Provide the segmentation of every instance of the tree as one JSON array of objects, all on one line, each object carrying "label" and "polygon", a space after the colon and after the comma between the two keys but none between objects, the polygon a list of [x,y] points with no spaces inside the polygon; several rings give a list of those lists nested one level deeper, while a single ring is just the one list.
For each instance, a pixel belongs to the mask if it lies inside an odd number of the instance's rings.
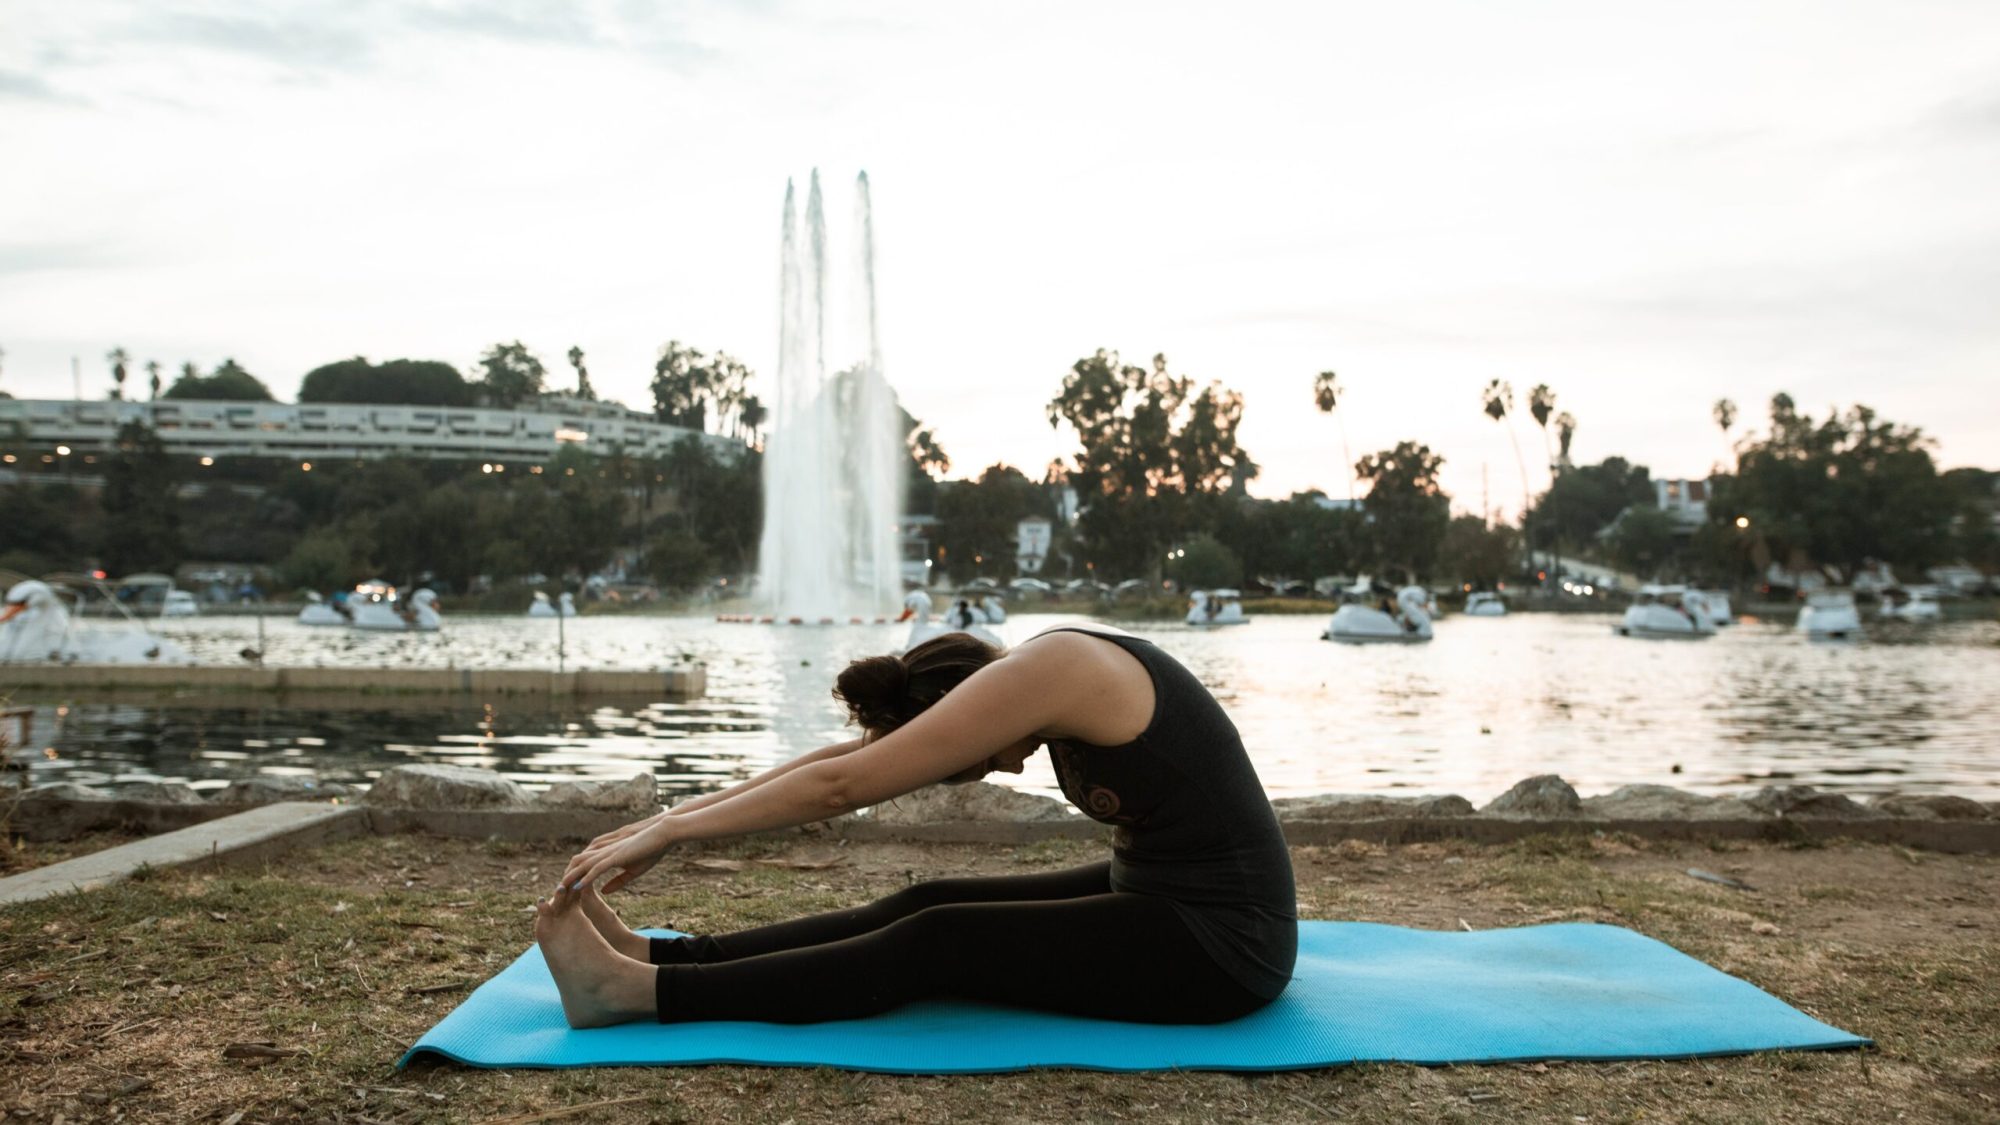
[{"label": "tree", "polygon": [[1482,393],[1482,410],[1492,419],[1505,427],[1516,456],[1524,493],[1522,519],[1526,521],[1529,505],[1529,480],[1515,430],[1511,423],[1513,403],[1513,391],[1510,383],[1497,379],[1492,379]]},{"label": "tree", "polygon": [[1167,564],[1167,574],[1184,590],[1235,588],[1241,585],[1244,572],[1242,564],[1235,553],[1212,535],[1200,534],[1175,551],[1173,560]]},{"label": "tree", "polygon": [[768,418],[768,411],[757,396],[746,394],[739,405],[738,418],[742,435],[748,444],[758,448],[762,447],[761,431]]},{"label": "tree", "polygon": [[379,404],[384,405],[426,405],[468,407],[476,404],[479,390],[448,363],[428,360],[394,359],[377,365],[360,356],[316,367],[301,380],[298,402]]},{"label": "tree", "polygon": [[1738,413],[1736,403],[1725,397],[1717,400],[1713,405],[1712,416],[1722,433],[1725,441],[1725,449],[1733,449],[1730,434]]},{"label": "tree", "polygon": [[1439,571],[1475,588],[1491,589],[1516,572],[1521,552],[1518,531],[1506,524],[1490,525],[1480,516],[1465,515],[1453,518],[1447,527],[1441,544],[1438,565]]},{"label": "tree", "polygon": [[1660,576],[1661,569],[1676,552],[1680,530],[1679,522],[1673,514],[1650,505],[1632,506],[1618,520],[1607,537],[1607,545],[1613,558],[1621,567],[1643,576]]},{"label": "tree", "polygon": [[511,409],[540,395],[544,390],[546,370],[542,362],[517,340],[511,343],[495,344],[480,356],[480,388],[491,403],[499,408]]},{"label": "tree", "polygon": [[1533,545],[1536,549],[1550,549],[1561,543],[1576,545],[1592,543],[1601,531],[1630,506],[1655,504],[1655,494],[1647,466],[1636,466],[1619,457],[1610,457],[1597,464],[1572,467],[1555,478],[1549,489],[1538,498],[1532,513]]},{"label": "tree", "polygon": [[1578,421],[1573,414],[1566,411],[1557,416],[1556,422],[1558,441],[1558,466],[1563,471],[1567,471],[1571,466],[1571,448]]},{"label": "tree", "polygon": [[1420,443],[1403,441],[1394,448],[1365,456],[1356,464],[1356,475],[1371,486],[1363,502],[1374,546],[1374,558],[1379,567],[1401,569],[1409,579],[1416,580],[1431,572],[1449,522],[1450,499],[1440,486],[1439,473],[1445,460]]},{"label": "tree", "polygon": [[671,340],[662,346],[651,385],[655,416],[658,421],[699,431],[705,430],[709,403],[718,381],[717,370],[705,354],[676,340]]},{"label": "tree", "polygon": [[587,369],[584,363],[585,353],[581,347],[573,345],[568,352],[568,359],[577,376],[576,397],[586,400],[595,400],[596,397],[590,383]]},{"label": "tree", "polygon": [[[1344,391],[1338,384],[1337,375],[1333,370],[1319,372],[1314,383],[1314,402],[1320,412],[1334,415],[1342,439],[1343,467],[1351,467],[1353,461],[1343,420],[1337,412],[1338,402]],[[1347,494],[1350,502],[1354,501],[1354,480],[1351,470],[1347,474]]]},{"label": "tree", "polygon": [[267,386],[231,359],[226,359],[211,375],[204,377],[193,372],[191,364],[184,366],[182,374],[162,397],[169,400],[258,401],[272,401],[273,397]]},{"label": "tree", "polygon": [[117,347],[106,354],[107,361],[111,364],[114,387],[110,397],[113,401],[123,400],[124,386],[127,376],[127,365],[130,359],[129,353],[123,347]]},{"label": "tree", "polygon": [[953,580],[966,580],[981,574],[1004,578],[1014,574],[1017,533],[1020,521],[1031,516],[1053,516],[1045,489],[1017,469],[1002,463],[988,467],[976,481],[947,481],[940,484],[936,504],[937,525],[935,542],[942,550],[945,565]]},{"label": "tree", "polygon": [[160,363],[156,360],[150,360],[144,365],[149,377],[150,401],[156,401],[161,397],[162,383],[161,372],[162,368]]},{"label": "tree", "polygon": [[1078,522],[1091,555],[1115,572],[1154,574],[1162,566],[1164,546],[1193,526],[1197,512],[1213,517],[1221,496],[1242,491],[1257,469],[1236,439],[1244,408],[1241,395],[1214,381],[1198,391],[1192,378],[1171,374],[1165,355],[1155,355],[1149,368],[1121,364],[1117,354],[1102,349],[1075,362],[1046,411],[1052,427],[1068,423],[1080,443],[1068,475],[1084,507]]},{"label": "tree", "polygon": [[1956,509],[1949,491],[1941,486],[1930,451],[1933,443],[1921,430],[1883,420],[1871,408],[1858,404],[1843,412],[1836,409],[1821,423],[1799,412],[1788,394],[1773,396],[1770,432],[1764,438],[1747,437],[1738,443],[1738,468],[1734,477],[1722,478],[1707,507],[1711,521],[1733,525],[1741,516],[1774,558],[1835,565],[1849,572],[1871,558],[1921,568],[1951,556]]},{"label": "tree", "polygon": [[103,496],[104,528],[99,554],[105,569],[116,576],[142,571],[172,571],[181,560],[180,514],[175,465],[156,433],[142,422],[127,422],[117,433],[115,451],[105,459]]}]

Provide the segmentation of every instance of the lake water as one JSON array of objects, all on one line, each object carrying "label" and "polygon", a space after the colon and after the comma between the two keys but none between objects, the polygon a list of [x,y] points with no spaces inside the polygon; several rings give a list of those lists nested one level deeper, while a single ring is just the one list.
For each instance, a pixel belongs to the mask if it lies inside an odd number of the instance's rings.
[{"label": "lake water", "polygon": [[[1445,617],[1429,645],[1352,647],[1318,640],[1323,617],[1262,617],[1245,626],[1204,632],[1178,625],[1126,625],[1184,661],[1229,709],[1272,796],[1336,792],[1456,792],[1480,804],[1529,774],[1558,772],[1586,795],[1642,781],[1713,793],[1741,792],[1779,780],[1854,792],[1944,792],[2000,800],[2000,622],[1874,628],[1860,644],[1807,643],[1784,626],[1747,621],[1706,642],[1650,642],[1613,636],[1611,616],[1526,614],[1496,619]],[[382,697],[357,708],[305,709],[259,698],[218,706],[35,703],[32,782],[167,779],[214,787],[248,774],[305,774],[363,783],[386,766],[419,760],[495,768],[531,786],[564,777],[621,777],[648,770],[678,792],[711,789],[848,734],[828,689],[845,660],[901,646],[906,626],[757,626],[668,617],[585,617],[566,621],[562,639],[567,667],[653,667],[682,657],[707,663],[708,694],[690,702],[556,704],[510,700],[463,706]],[[264,647],[270,664],[385,667],[556,667],[558,634],[551,619],[452,616],[438,635],[375,635],[267,621]],[[258,637],[254,618],[216,617],[165,623],[161,629],[209,663],[236,663]],[[1074,617],[1015,615],[1000,631],[1014,642]],[[1023,776],[994,779],[1053,796],[1058,790],[1044,755]]]}]

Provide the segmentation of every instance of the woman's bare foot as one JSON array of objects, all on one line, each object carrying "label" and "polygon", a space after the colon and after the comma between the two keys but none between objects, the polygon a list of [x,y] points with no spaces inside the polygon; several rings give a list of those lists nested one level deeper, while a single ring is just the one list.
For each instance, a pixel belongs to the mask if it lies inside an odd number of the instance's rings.
[{"label": "woman's bare foot", "polygon": [[654,983],[656,968],[624,956],[612,948],[584,914],[577,892],[565,891],[536,904],[535,937],[559,990],[566,1019],[572,1028],[588,1028],[656,1018]]},{"label": "woman's bare foot", "polygon": [[641,962],[650,962],[651,950],[650,939],[633,931],[622,923],[615,912],[603,899],[594,885],[581,891],[581,909],[592,925],[613,949],[622,955]]}]

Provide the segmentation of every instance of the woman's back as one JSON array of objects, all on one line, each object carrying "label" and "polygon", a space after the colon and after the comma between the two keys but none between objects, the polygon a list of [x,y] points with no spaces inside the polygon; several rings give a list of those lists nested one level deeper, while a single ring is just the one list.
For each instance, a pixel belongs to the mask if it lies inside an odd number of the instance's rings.
[{"label": "woman's back", "polygon": [[1206,949],[1248,989],[1274,997],[1289,979],[1296,953],[1296,899],[1289,854],[1274,814],[1233,723],[1192,673],[1151,642],[1121,633],[1073,629],[1119,647],[1144,666],[1153,684],[1154,710],[1144,732],[1127,744],[1108,748],[1076,740],[1050,740],[1049,749],[1062,790],[1087,816],[1114,826],[1113,890],[1159,896],[1172,901]]}]

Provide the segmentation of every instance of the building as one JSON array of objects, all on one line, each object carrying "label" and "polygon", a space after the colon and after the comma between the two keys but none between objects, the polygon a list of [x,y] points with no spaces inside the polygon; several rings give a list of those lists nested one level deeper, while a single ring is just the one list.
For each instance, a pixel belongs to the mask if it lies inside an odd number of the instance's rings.
[{"label": "building", "polygon": [[1657,508],[1675,516],[1684,529],[1691,529],[1707,522],[1707,504],[1712,492],[1709,480],[1657,479],[1652,481],[1655,492]]},{"label": "building", "polygon": [[130,421],[150,424],[169,453],[200,458],[257,457],[309,462],[315,459],[368,459],[394,456],[500,462],[544,463],[567,445],[597,454],[655,455],[690,437],[707,442],[716,453],[741,450],[741,442],[655,421],[650,415],[618,405],[551,395],[527,409],[507,410],[436,406],[169,400],[149,402],[74,400],[0,400],[0,463],[25,467],[73,455],[90,458],[113,450],[118,431]]},{"label": "building", "polygon": [[1017,550],[1016,565],[1018,574],[1035,575],[1040,573],[1052,547],[1053,525],[1049,519],[1038,517],[1030,517],[1017,522]]}]

